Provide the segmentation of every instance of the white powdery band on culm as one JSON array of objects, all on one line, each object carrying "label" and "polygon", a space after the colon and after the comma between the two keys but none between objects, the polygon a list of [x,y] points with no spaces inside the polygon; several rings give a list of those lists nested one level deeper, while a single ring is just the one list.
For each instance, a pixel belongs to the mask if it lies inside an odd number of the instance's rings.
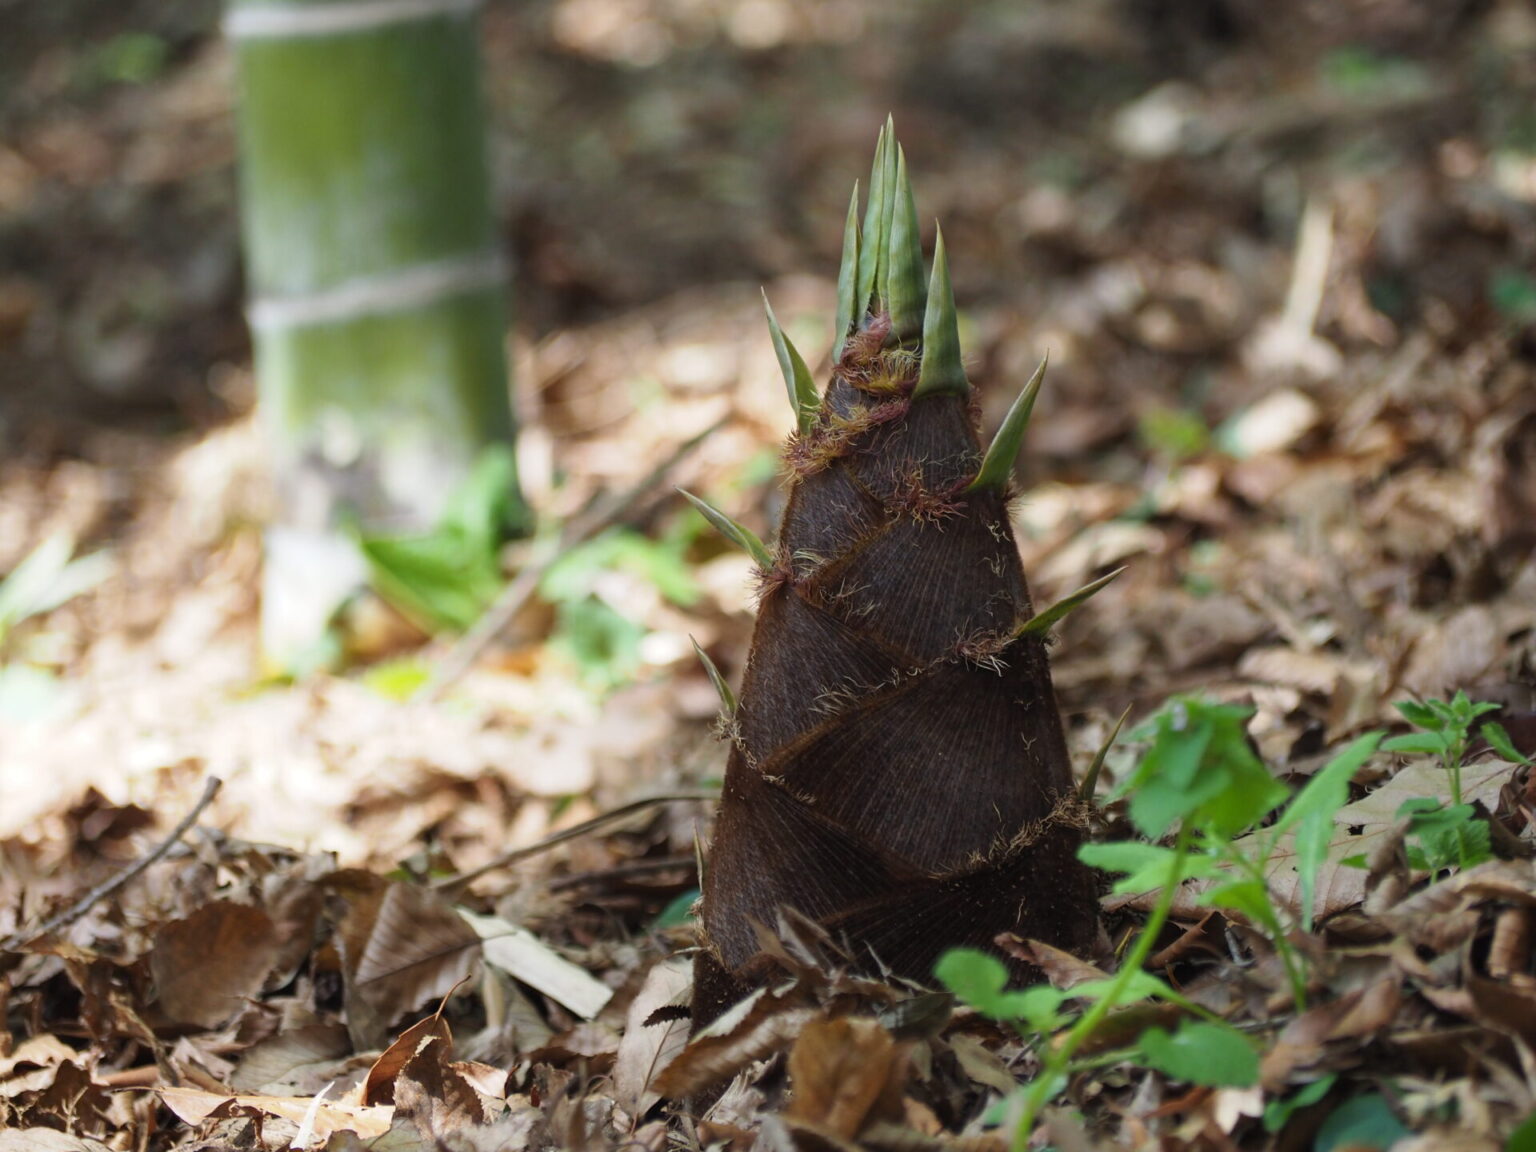
[{"label": "white powdery band on culm", "polygon": [[307,4],[276,3],[237,7],[228,12],[223,21],[224,34],[230,39],[293,38],[339,35],[439,17],[470,15],[480,7],[480,0],[363,0],[357,3]]},{"label": "white powdery band on culm", "polygon": [[503,286],[509,278],[508,262],[498,253],[485,253],[414,266],[388,274],[352,280],[318,292],[288,297],[257,299],[248,306],[247,317],[253,330],[266,332],[347,321],[365,316],[400,312],[433,304],[456,295]]}]

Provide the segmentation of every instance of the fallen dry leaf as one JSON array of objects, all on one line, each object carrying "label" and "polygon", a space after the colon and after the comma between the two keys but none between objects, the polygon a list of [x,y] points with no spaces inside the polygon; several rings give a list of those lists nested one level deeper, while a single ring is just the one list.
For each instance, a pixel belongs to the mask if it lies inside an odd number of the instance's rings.
[{"label": "fallen dry leaf", "polygon": [[200,1089],[168,1087],[156,1089],[164,1103],[183,1120],[194,1125],[232,1114],[231,1107],[284,1119],[298,1126],[306,1124],[317,1139],[325,1140],[335,1133],[350,1132],[365,1140],[380,1136],[389,1130],[394,1110],[391,1106],[368,1106],[314,1097],[307,1098],[208,1092]]},{"label": "fallen dry leaf", "polygon": [[692,987],[692,965],[686,959],[671,958],[653,966],[627,1012],[624,1031],[620,1040],[613,1074],[615,1097],[621,1107],[638,1117],[643,1115],[662,1097],[651,1087],[656,1079],[688,1041],[688,1019],[673,1017],[651,1024],[651,1017],[662,1008],[687,1006]]},{"label": "fallen dry leaf", "polygon": [[215,1027],[232,1017],[248,998],[255,996],[268,978],[282,943],[276,936],[271,918],[262,909],[220,900],[203,906],[186,918],[168,923],[157,932],[149,963],[157,987],[159,1004],[172,1020],[208,1028]]},{"label": "fallen dry leaf", "polygon": [[423,887],[399,882],[387,882],[363,872],[338,872],[326,882],[341,898],[342,910],[336,933],[347,979],[347,1024],[358,1049],[379,1047],[392,1024],[402,1016],[450,993],[471,975],[480,958],[480,938],[446,901]]},{"label": "fallen dry leaf", "polygon": [[828,1133],[839,1139],[854,1141],[868,1123],[898,1121],[902,1114],[902,1092],[906,1078],[907,1054],[877,1021],[846,1017],[810,1021],[802,1030],[789,1055],[789,1067],[792,1095],[785,1117],[813,1126],[818,1133]]}]

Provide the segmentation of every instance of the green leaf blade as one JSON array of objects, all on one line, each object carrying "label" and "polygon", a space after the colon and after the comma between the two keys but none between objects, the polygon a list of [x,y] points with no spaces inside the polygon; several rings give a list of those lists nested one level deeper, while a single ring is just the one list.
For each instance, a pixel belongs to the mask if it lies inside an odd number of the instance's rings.
[{"label": "green leaf blade", "polygon": [[936,233],[935,249],[923,320],[922,357],[918,382],[913,393],[914,399],[932,395],[950,394],[964,396],[969,393],[970,385],[965,373],[958,332],[958,320],[942,230]]},{"label": "green leaf blade", "polygon": [[691,635],[690,640],[697,656],[704,668],[721,701],[723,712],[727,719],[733,718],[737,712],[738,701],[728,682],[710,657]]},{"label": "green leaf blade", "polygon": [[1030,636],[1042,636],[1058,622],[1117,579],[1127,568],[1122,566],[1063,598],[1035,615],[1018,627],[1015,633],[1015,638]]},{"label": "green leaf blade", "polygon": [[891,317],[893,334],[898,342],[908,343],[919,338],[924,330],[926,297],[920,236],[914,195],[903,150],[897,145],[896,150],[896,165],[886,263],[886,280],[883,294]]},{"label": "green leaf blade", "polygon": [[1252,1043],[1241,1033],[1227,1025],[1204,1021],[1185,1022],[1173,1035],[1154,1027],[1143,1033],[1138,1042],[1144,1062],[1150,1067],[1172,1077],[1191,1084],[1211,1086],[1252,1087],[1259,1080],[1259,1056]]},{"label": "green leaf blade", "polygon": [[837,304],[834,322],[834,339],[832,358],[834,365],[839,361],[848,337],[856,321],[861,319],[862,309],[857,297],[860,253],[860,242],[858,216],[859,184],[856,180],[852,193],[845,223],[842,254],[837,284]]},{"label": "green leaf blade", "polygon": [[886,125],[882,127],[878,136],[871,172],[867,203],[860,240],[853,321],[857,325],[862,319],[861,313],[873,309],[872,300],[877,290],[879,266],[885,243],[882,227],[884,216],[884,203],[888,196],[885,175],[885,156],[892,147],[893,122],[889,117]]},{"label": "green leaf blade", "polygon": [[678,490],[720,534],[747,552],[763,571],[771,570],[774,564],[772,555],[759,537],[702,499],[682,489]]},{"label": "green leaf blade", "polygon": [[1009,482],[1048,364],[1046,356],[1014,402],[988,448],[976,477],[968,487],[967,491],[988,490],[1002,492]]},{"label": "green leaf blade", "polygon": [[783,331],[764,290],[763,298],[770,335],[799,431],[806,432],[812,426],[820,406],[820,397],[809,369],[804,359]]}]

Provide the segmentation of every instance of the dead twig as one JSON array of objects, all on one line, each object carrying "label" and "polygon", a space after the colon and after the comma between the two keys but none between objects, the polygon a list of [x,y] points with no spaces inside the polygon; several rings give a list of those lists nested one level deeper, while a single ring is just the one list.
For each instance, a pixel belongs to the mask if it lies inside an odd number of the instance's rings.
[{"label": "dead twig", "polygon": [[466,673],[486,647],[509,625],[536,590],[552,564],[571,548],[591,538],[624,516],[646,493],[656,491],[667,473],[730,419],[728,414],[680,445],[636,484],[619,495],[597,500],[566,524],[556,541],[524,566],[470,629],[448,651],[416,698],[424,702],[435,702]]},{"label": "dead twig", "polygon": [[184,837],[221,788],[222,780],[217,777],[208,777],[201,797],[194,806],[153,851],[113,878],[91,890],[67,908],[34,928],[20,930],[0,942],[0,951],[16,951],[25,943],[38,937],[52,933],[76,921],[97,904],[118,892],[162,858]]},{"label": "dead twig", "polygon": [[662,804],[678,802],[716,802],[720,796],[715,792],[698,791],[664,794],[631,802],[555,833],[533,844],[505,852],[491,861],[468,872],[435,880],[429,886],[435,890],[456,889],[490,872],[538,854],[552,847],[598,830],[640,811]]}]

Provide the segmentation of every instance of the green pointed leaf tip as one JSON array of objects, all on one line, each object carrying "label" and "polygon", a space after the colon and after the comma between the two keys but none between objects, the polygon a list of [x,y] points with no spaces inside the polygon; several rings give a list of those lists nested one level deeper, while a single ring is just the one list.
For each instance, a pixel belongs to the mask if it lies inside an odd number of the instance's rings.
[{"label": "green pointed leaf tip", "polygon": [[958,323],[942,230],[936,233],[933,267],[927,292],[922,334],[923,352],[918,382],[913,393],[914,399],[941,394],[967,395],[970,387],[966,378],[959,340]]},{"label": "green pointed leaf tip", "polygon": [[1058,622],[1119,577],[1127,568],[1122,566],[1062,599],[1032,617],[1019,627],[1015,637],[1042,635]]},{"label": "green pointed leaf tip", "polygon": [[1048,355],[1041,363],[1011,407],[987,451],[977,475],[968,490],[987,490],[1002,491],[1010,479],[1048,364]]},{"label": "green pointed leaf tip", "polygon": [[773,558],[760,538],[705,501],[683,489],[677,489],[715,529],[733,543],[744,549],[763,570],[767,571],[773,568]]},{"label": "green pointed leaf tip", "polygon": [[888,292],[891,238],[894,226],[895,207],[898,196],[897,176],[899,146],[896,140],[893,121],[888,115],[886,127],[886,145],[882,158],[882,187],[876,269],[874,287],[879,309],[889,313],[890,303]]},{"label": "green pointed leaf tip", "polygon": [[925,290],[920,236],[914,196],[903,151],[898,143],[896,147],[896,165],[886,263],[886,277],[883,293],[892,321],[892,331],[897,341],[905,343],[915,340],[922,334],[925,320]]},{"label": "green pointed leaf tip", "polygon": [[881,233],[882,205],[885,194],[885,156],[888,145],[888,131],[883,126],[878,136],[871,172],[866,208],[860,237],[853,310],[851,325],[860,325],[865,312],[872,310],[877,283],[878,266],[884,243]]},{"label": "green pointed leaf tip", "polygon": [[691,635],[690,641],[721,701],[723,710],[727,719],[734,717],[737,709],[737,698],[723,675],[705,651]]},{"label": "green pointed leaf tip", "polygon": [[842,254],[837,285],[837,307],[834,324],[834,342],[832,357],[834,365],[839,361],[854,322],[859,318],[856,300],[859,258],[859,230],[858,217],[859,183],[855,181],[845,222]]},{"label": "green pointed leaf tip", "polygon": [[764,290],[763,297],[770,334],[792,407],[796,414],[797,426],[801,432],[807,431],[813,422],[820,407],[820,398],[810,371],[803,358],[781,329]]}]

